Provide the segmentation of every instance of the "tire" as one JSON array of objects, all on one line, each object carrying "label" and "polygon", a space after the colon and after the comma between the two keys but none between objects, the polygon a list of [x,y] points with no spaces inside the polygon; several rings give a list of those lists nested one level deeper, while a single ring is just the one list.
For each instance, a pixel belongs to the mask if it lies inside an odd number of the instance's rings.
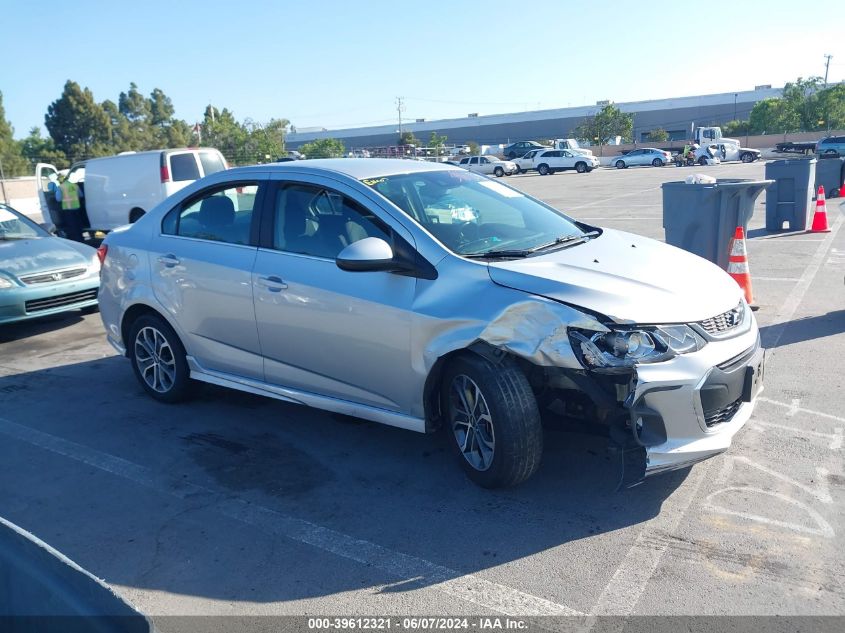
[{"label": "tire", "polygon": [[504,176],[504,171],[502,167],[496,167],[494,170],[494,175],[498,178],[502,178],[500,177]]},{"label": "tire", "polygon": [[622,160],[618,160],[617,162],[616,160],[615,167],[618,169],[624,169],[626,166],[624,161]]},{"label": "tire", "polygon": [[746,163],[750,163],[754,161],[754,155],[750,153],[746,152],[742,154],[741,154],[740,158],[741,162]]},{"label": "tire", "polygon": [[543,447],[543,434],[538,405],[527,379],[515,362],[509,359],[496,365],[479,356],[467,355],[454,359],[444,372],[441,390],[442,407],[446,439],[470,480],[485,488],[497,488],[517,485],[530,477],[539,468]]},{"label": "tire", "polygon": [[128,354],[136,377],[148,395],[161,402],[175,403],[188,399],[193,383],[190,377],[184,347],[173,329],[161,317],[151,314],[141,315],[132,325],[127,346]]},{"label": "tire", "polygon": [[539,174],[543,176],[548,175],[551,173],[547,164],[543,163],[543,164],[538,165],[537,170]]},{"label": "tire", "polygon": [[525,173],[526,170],[521,169],[523,168],[517,167],[516,174],[517,175],[519,175]]},{"label": "tire", "polygon": [[703,156],[699,158],[698,163],[701,166],[706,166],[707,164],[707,159]]},{"label": "tire", "polygon": [[659,158],[655,158],[652,162],[652,166],[655,167],[662,167],[664,166],[664,162]]},{"label": "tire", "polygon": [[575,166],[575,169],[577,173],[585,173],[588,171],[586,163],[582,162],[578,162]]},{"label": "tire", "polygon": [[144,215],[145,215],[145,210],[138,208],[133,208],[129,214],[129,222],[130,224],[134,223]]}]

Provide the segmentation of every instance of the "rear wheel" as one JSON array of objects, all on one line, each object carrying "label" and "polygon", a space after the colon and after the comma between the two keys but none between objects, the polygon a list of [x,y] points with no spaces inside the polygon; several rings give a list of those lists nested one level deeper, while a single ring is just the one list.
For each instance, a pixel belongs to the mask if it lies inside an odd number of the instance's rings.
[{"label": "rear wheel", "polygon": [[540,164],[537,168],[538,173],[543,176],[548,175],[550,172],[548,165],[544,164]]},{"label": "rear wheel", "polygon": [[441,391],[447,441],[470,479],[484,488],[495,488],[515,485],[529,478],[539,467],[543,446],[543,434],[537,401],[525,376],[513,360],[495,364],[479,356],[469,355],[453,360],[444,373]]},{"label": "rear wheel", "polygon": [[577,173],[584,173],[588,171],[586,163],[582,162],[578,162],[575,166]]},{"label": "rear wheel", "polygon": [[497,177],[502,178],[500,177],[504,176],[504,171],[502,167],[495,167],[494,171],[494,175]]},{"label": "rear wheel", "polygon": [[174,403],[184,400],[190,395],[191,381],[184,348],[174,330],[159,315],[147,314],[138,318],[132,325],[127,347],[134,373],[144,389],[152,398],[163,402]]},{"label": "rear wheel", "polygon": [[619,160],[615,163],[615,167],[618,169],[624,169],[626,166],[624,161],[620,160]]},{"label": "rear wheel", "polygon": [[665,164],[664,163],[660,158],[655,158],[652,162],[652,166],[657,167],[661,167]]},{"label": "rear wheel", "polygon": [[135,223],[139,219],[145,214],[145,210],[138,208],[133,208],[129,214],[129,223]]}]

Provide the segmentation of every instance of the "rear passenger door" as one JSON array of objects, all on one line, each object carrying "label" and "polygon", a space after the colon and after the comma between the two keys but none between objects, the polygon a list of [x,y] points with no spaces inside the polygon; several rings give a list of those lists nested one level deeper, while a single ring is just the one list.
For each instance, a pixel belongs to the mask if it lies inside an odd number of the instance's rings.
[{"label": "rear passenger door", "polygon": [[416,278],[385,272],[350,272],[339,269],[334,259],[347,244],[368,237],[379,237],[394,245],[400,238],[413,245],[410,234],[373,211],[374,204],[340,183],[317,177],[298,176],[296,181],[278,180],[269,192],[264,209],[261,242],[254,269],[255,306],[257,327],[262,351],[266,381],[272,384],[407,414],[416,395],[407,386],[415,383],[411,365],[411,308],[416,287]]},{"label": "rear passenger door", "polygon": [[252,271],[257,251],[257,209],[266,188],[266,179],[245,179],[207,188],[174,207],[163,219],[160,233],[152,238],[150,250],[152,281],[155,296],[178,329],[187,351],[204,369],[256,379],[263,379],[263,366],[255,323],[252,284]]}]

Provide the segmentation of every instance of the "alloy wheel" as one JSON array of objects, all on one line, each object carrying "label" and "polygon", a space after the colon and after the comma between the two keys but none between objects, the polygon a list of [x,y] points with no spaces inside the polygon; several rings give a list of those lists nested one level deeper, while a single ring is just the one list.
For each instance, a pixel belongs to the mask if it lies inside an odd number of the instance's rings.
[{"label": "alloy wheel", "polygon": [[139,330],[135,339],[134,350],[134,359],[141,376],[147,385],[156,392],[164,394],[172,389],[176,378],[176,363],[173,351],[165,336],[157,329],[149,325]]},{"label": "alloy wheel", "polygon": [[453,379],[449,393],[449,412],[450,422],[455,440],[464,457],[473,468],[479,471],[485,471],[490,468],[494,457],[495,447],[495,437],[493,423],[489,408],[483,394],[477,384],[465,374],[459,374]]}]

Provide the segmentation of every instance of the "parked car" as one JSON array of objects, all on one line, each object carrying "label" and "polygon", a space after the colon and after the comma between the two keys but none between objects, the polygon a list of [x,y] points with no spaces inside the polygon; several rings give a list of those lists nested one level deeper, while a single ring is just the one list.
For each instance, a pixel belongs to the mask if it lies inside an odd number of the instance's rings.
[{"label": "parked car", "polygon": [[[85,160],[72,165],[67,179],[82,186],[84,194],[83,207],[88,219],[88,228],[105,231],[133,222],[165,198],[198,179],[227,168],[226,160],[218,150],[211,148],[185,148],[137,152],[127,152],[112,156]],[[57,170],[52,164],[39,163],[36,167],[36,183],[45,183],[39,187],[39,196],[43,218],[51,217],[48,197],[52,194],[46,189],[48,181],[56,177]]]},{"label": "parked car", "polygon": [[497,157],[492,156],[478,156],[464,157],[459,161],[460,166],[472,172],[499,177],[512,175],[516,173],[518,169],[515,163],[508,161],[503,161]]},{"label": "parked car", "polygon": [[818,156],[822,158],[838,157],[842,156],[845,157],[845,136],[829,136],[818,141],[816,145],[815,151]]},{"label": "parked car", "polygon": [[750,416],[762,384],[764,356],[755,319],[738,286],[723,270],[699,257],[648,238],[585,224],[515,189],[462,169],[424,162],[372,159],[330,159],[239,168],[210,175],[174,195],[133,224],[109,233],[101,247],[103,262],[100,308],[108,341],[128,359],[144,391],[161,402],[178,402],[190,396],[193,381],[203,381],[421,432],[443,430],[470,479],[485,487],[512,485],[528,478],[538,466],[544,445],[539,402],[560,401],[569,412],[607,431],[612,442],[626,449],[626,475],[637,477],[687,465],[724,451]]},{"label": "parked car", "polygon": [[632,166],[644,166],[648,165],[656,167],[661,167],[673,161],[671,153],[666,151],[654,148],[640,148],[631,151],[616,160],[613,164],[619,169],[623,169]]},{"label": "parked car", "polygon": [[97,307],[97,294],[100,283],[100,262],[95,249],[87,245],[54,236],[8,205],[0,203],[0,325],[78,309],[91,309]]},{"label": "parked car", "polygon": [[536,141],[520,141],[505,146],[502,150],[504,156],[508,159],[513,159],[520,156],[524,156],[525,153],[533,149],[541,149],[547,147]]},{"label": "parked car", "polygon": [[549,175],[559,171],[570,170],[575,170],[579,173],[588,173],[600,166],[599,159],[589,154],[576,153],[574,150],[541,150],[533,159],[536,166],[537,170],[540,175]]},{"label": "parked car", "polygon": [[517,166],[517,173],[524,173],[530,170],[535,170],[536,166],[534,162],[534,157],[543,150],[541,149],[533,149],[527,152],[522,156],[511,161]]}]

